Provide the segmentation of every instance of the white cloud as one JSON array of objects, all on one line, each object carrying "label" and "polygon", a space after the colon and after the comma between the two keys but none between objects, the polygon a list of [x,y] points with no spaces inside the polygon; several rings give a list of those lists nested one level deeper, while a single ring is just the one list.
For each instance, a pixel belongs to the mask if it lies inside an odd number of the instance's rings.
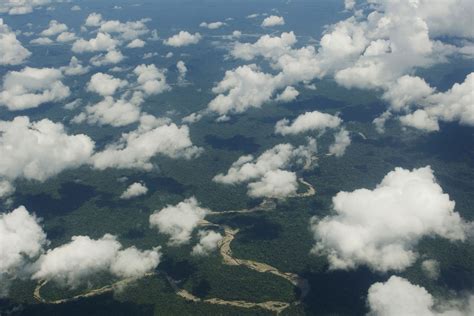
[{"label": "white cloud", "polygon": [[62,74],[60,70],[49,68],[34,68],[26,67],[20,71],[10,71],[4,76],[2,89],[4,90],[0,93],[0,105],[6,106],[10,111],[20,110],[38,107],[40,105],[47,102],[56,102],[61,101],[70,95],[70,89],[61,82]]},{"label": "white cloud", "polygon": [[184,84],[186,80],[186,77],[185,79],[188,70],[185,63],[184,62],[180,60],[181,61],[178,61],[176,65],[178,72],[178,83],[180,84]]},{"label": "white cloud", "polygon": [[198,235],[200,238],[199,243],[193,247],[191,254],[195,256],[206,256],[213,252],[217,250],[218,244],[222,241],[223,237],[221,234],[213,231],[199,230]]},{"label": "white cloud", "polygon": [[272,15],[264,19],[261,25],[263,27],[267,27],[280,26],[285,24],[285,22],[284,18],[279,16]]},{"label": "white cloud", "polygon": [[86,121],[90,124],[109,125],[116,127],[126,126],[135,122],[139,121],[141,114],[140,105],[143,101],[141,93],[133,94],[130,99],[123,98],[116,100],[110,96],[106,96],[103,100],[95,104],[86,106],[85,111],[76,116],[72,120],[72,122],[80,124]]},{"label": "white cloud", "polygon": [[191,113],[191,114],[187,116],[182,119],[182,122],[186,124],[190,124],[195,123],[201,120],[203,116],[202,114],[198,113]]},{"label": "white cloud", "polygon": [[470,295],[467,299],[460,299],[451,301],[436,299],[423,287],[411,283],[406,279],[396,276],[392,276],[389,280],[384,283],[375,283],[369,288],[367,301],[370,309],[369,315],[388,316],[409,315],[432,316],[465,316],[474,314],[474,296]]},{"label": "white cloud", "polygon": [[22,1],[16,0],[3,0],[0,4],[0,13],[7,13],[10,15],[21,15],[31,13],[35,8],[47,5],[53,2],[50,0],[20,0]]},{"label": "white cloud", "polygon": [[283,119],[277,122],[275,126],[275,133],[283,135],[296,134],[308,132],[313,131],[321,132],[329,128],[335,128],[339,127],[342,123],[342,121],[339,117],[317,111],[307,112],[298,116],[292,123],[287,119]]},{"label": "white cloud", "polygon": [[179,33],[171,37],[164,41],[164,44],[170,46],[177,47],[188,46],[186,45],[196,44],[200,41],[202,37],[199,33],[192,34],[186,31],[180,31]]},{"label": "white cloud", "polygon": [[218,174],[212,180],[218,183],[229,184],[236,184],[248,182],[248,195],[254,197],[274,197],[283,198],[295,193],[297,188],[296,177],[295,173],[282,170],[298,165],[306,167],[311,164],[313,157],[316,152],[316,143],[314,139],[309,139],[307,146],[301,146],[296,148],[290,144],[280,144],[266,151],[256,158],[251,155],[241,156],[229,169],[226,174]]},{"label": "white cloud", "polygon": [[17,117],[10,121],[0,121],[0,178],[12,179],[21,178],[32,179],[42,181],[61,172],[65,169],[77,167],[88,162],[94,148],[94,142],[87,136],[82,134],[74,135],[68,135],[64,129],[63,125],[59,123],[55,123],[47,119],[31,123],[28,117]]},{"label": "white cloud", "polygon": [[349,132],[344,129],[342,129],[336,134],[335,135],[335,140],[333,144],[329,147],[329,154],[331,155],[335,155],[336,157],[340,157],[344,155],[345,151],[350,144],[351,144],[351,140],[349,134]]},{"label": "white cloud", "polygon": [[32,279],[54,281],[62,286],[73,288],[90,281],[92,277],[98,273],[108,272],[119,278],[140,277],[153,270],[159,264],[161,255],[159,246],[152,250],[140,251],[134,247],[122,249],[122,246],[115,236],[106,234],[102,238],[95,240],[87,236],[73,236],[71,242],[50,250],[41,256],[36,263],[36,272],[32,275]]},{"label": "white cloud", "polygon": [[147,29],[146,23],[150,19],[143,19],[136,21],[128,21],[124,23],[116,20],[100,21],[100,26],[99,31],[110,34],[118,34],[120,39],[127,41],[132,41],[139,38],[141,36],[146,35],[149,31],[148,27]]},{"label": "white cloud", "polygon": [[224,78],[211,90],[217,95],[208,105],[209,110],[216,112],[221,115],[225,115],[231,113],[241,113],[250,108],[260,108],[264,103],[270,99],[280,84],[279,79],[258,70],[255,65],[245,65],[230,71],[226,71]]},{"label": "white cloud", "polygon": [[31,52],[24,48],[21,43],[16,37],[15,33],[11,31],[9,27],[5,23],[4,25],[3,19],[0,19],[0,65],[17,65],[23,63],[31,54]]},{"label": "white cloud", "polygon": [[87,86],[87,90],[93,92],[97,93],[103,96],[110,96],[115,94],[118,89],[126,87],[129,83],[125,80],[123,80],[114,77],[108,74],[100,73],[100,72],[93,75],[90,80]]},{"label": "white cloud", "polygon": [[112,50],[118,45],[118,41],[112,38],[109,34],[105,33],[99,32],[96,37],[89,40],[80,39],[74,42],[71,50],[75,53],[94,52],[103,51],[107,51]]},{"label": "white cloud", "polygon": [[114,64],[120,63],[126,57],[119,50],[115,49],[111,49],[105,54],[100,54],[93,57],[90,59],[91,64],[97,67]]},{"label": "white cloud", "polygon": [[99,27],[102,23],[103,22],[102,15],[98,13],[94,12],[90,14],[87,17],[84,25],[88,27]]},{"label": "white cloud", "polygon": [[62,32],[57,36],[56,41],[59,42],[63,43],[75,41],[77,38],[78,37],[74,34],[76,33],[68,32]]},{"label": "white cloud", "polygon": [[50,45],[54,43],[54,41],[47,37],[40,37],[35,39],[34,39],[30,41],[30,44],[41,45]]},{"label": "white cloud", "polygon": [[170,236],[169,244],[175,246],[181,245],[189,242],[193,231],[205,217],[209,210],[201,207],[196,199],[194,197],[187,199],[174,206],[169,205],[161,210],[160,211],[156,211],[150,216],[149,220],[151,228],[157,228],[159,232]]},{"label": "white cloud", "polygon": [[61,23],[55,20],[51,20],[47,29],[44,30],[39,34],[44,37],[48,37],[52,36],[57,35],[68,30],[67,24]]},{"label": "white cloud", "polygon": [[468,226],[454,210],[455,204],[437,183],[430,167],[411,170],[398,168],[387,174],[382,181],[374,190],[360,189],[350,192],[340,192],[333,198],[333,202],[335,214],[320,220],[313,218],[311,222],[311,227],[317,242],[312,252],[327,256],[331,269],[352,269],[360,265],[368,265],[371,269],[384,272],[390,270],[402,270],[413,264],[417,256],[415,246],[423,236],[438,236],[452,240],[465,240],[465,233]]},{"label": "white cloud", "polygon": [[120,197],[122,199],[129,199],[140,196],[144,195],[148,192],[148,188],[144,184],[137,182],[131,184],[122,194]]},{"label": "white cloud", "polygon": [[149,65],[142,64],[138,66],[134,69],[134,72],[137,77],[138,88],[144,92],[149,95],[159,94],[170,89],[169,85],[166,82],[166,71],[159,69],[153,64]]},{"label": "white cloud", "polygon": [[218,29],[226,25],[226,23],[219,21],[215,22],[210,22],[212,23],[203,22],[199,25],[200,27],[209,29],[211,30]]},{"label": "white cloud", "polygon": [[141,123],[137,130],[128,133],[124,133],[118,142],[109,145],[103,151],[96,153],[93,157],[93,164],[95,168],[102,170],[108,168],[136,168],[148,170],[154,168],[150,159],[157,155],[164,155],[173,158],[181,158],[190,159],[200,154],[202,150],[192,144],[189,134],[189,128],[185,125],[181,126],[161,120],[151,116],[143,116],[139,119]]},{"label": "white cloud", "polygon": [[75,5],[71,7],[71,11],[81,11],[81,7],[79,5]]},{"label": "white cloud", "polygon": [[43,246],[47,244],[46,236],[39,224],[39,220],[33,215],[28,212],[25,207],[21,206],[12,211],[0,214],[0,249],[3,249],[0,253],[0,297],[4,296],[8,294],[8,288],[11,281],[16,278],[18,272],[22,270],[27,263],[29,259],[33,259],[43,252]]},{"label": "white cloud", "polygon": [[412,106],[421,100],[432,94],[434,91],[422,78],[405,75],[397,79],[395,83],[389,87],[387,91],[384,94],[382,98],[390,102],[391,109],[395,111],[400,111]]},{"label": "white cloud", "polygon": [[12,195],[15,191],[15,189],[14,187],[9,181],[0,179],[0,200],[3,199],[7,198]]},{"label": "white cloud", "polygon": [[137,39],[132,40],[127,46],[127,48],[140,48],[144,47],[146,43],[142,40],[137,38]]},{"label": "white cloud", "polygon": [[60,69],[65,75],[70,76],[83,75],[89,72],[90,68],[89,66],[84,67],[80,61],[74,56],[72,56],[69,64],[70,65],[61,67]]},{"label": "white cloud", "polygon": [[293,195],[297,192],[298,186],[297,178],[295,173],[284,170],[271,170],[265,173],[261,179],[255,182],[249,183],[248,188],[248,194],[250,197],[259,198],[263,197],[270,198],[285,198],[289,196]]},{"label": "white cloud", "polygon": [[437,260],[431,259],[427,259],[422,262],[421,265],[422,270],[427,277],[431,279],[438,279],[440,272],[440,268],[439,263]]},{"label": "white cloud", "polygon": [[285,88],[285,89],[282,93],[277,96],[275,100],[279,102],[289,102],[293,101],[298,97],[299,93],[294,87],[290,86],[289,86]]},{"label": "white cloud", "polygon": [[409,126],[418,129],[428,131],[428,132],[439,131],[439,125],[437,119],[431,116],[424,110],[416,110],[415,112],[405,115],[399,118],[402,125]]}]

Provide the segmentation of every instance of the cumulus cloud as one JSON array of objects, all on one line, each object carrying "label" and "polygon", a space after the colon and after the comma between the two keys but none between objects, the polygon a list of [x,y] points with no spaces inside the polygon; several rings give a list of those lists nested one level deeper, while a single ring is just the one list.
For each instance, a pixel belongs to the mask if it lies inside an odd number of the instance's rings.
[{"label": "cumulus cloud", "polygon": [[76,34],[72,32],[62,32],[56,37],[56,41],[61,43],[65,43],[75,41],[77,38]]},{"label": "cumulus cloud", "polygon": [[51,20],[47,29],[43,30],[40,34],[42,36],[46,37],[50,37],[56,35],[57,35],[68,30],[67,24],[61,23],[55,20]]},{"label": "cumulus cloud", "polygon": [[333,199],[333,206],[335,214],[322,219],[312,218],[311,227],[317,242],[312,252],[327,256],[331,269],[353,269],[360,265],[366,265],[375,271],[402,270],[413,264],[417,256],[415,249],[417,243],[423,236],[437,236],[445,238],[451,241],[464,240],[468,226],[454,210],[455,204],[437,183],[430,167],[411,170],[397,168],[386,175],[380,184],[373,190],[359,189],[352,192],[339,192]]},{"label": "cumulus cloud", "polygon": [[222,241],[223,237],[221,234],[213,231],[200,230],[198,233],[200,239],[198,244],[193,247],[191,254],[195,256],[206,256],[213,252],[217,250],[218,244]]},{"label": "cumulus cloud", "polygon": [[21,15],[31,13],[35,8],[47,5],[52,3],[52,0],[20,0],[22,1],[14,0],[3,0],[0,4],[0,13],[7,13],[10,15]]},{"label": "cumulus cloud", "polygon": [[170,236],[169,244],[175,246],[181,245],[189,242],[193,231],[198,225],[200,221],[202,221],[210,210],[200,207],[198,201],[193,197],[185,200],[174,206],[169,205],[166,207],[159,211],[155,211],[149,218],[150,226],[158,229],[160,233],[165,234]]},{"label": "cumulus cloud", "polygon": [[106,53],[97,55],[91,58],[90,63],[95,66],[98,67],[107,65],[111,65],[119,63],[124,60],[125,56],[119,50],[115,49],[111,49]]},{"label": "cumulus cloud", "polygon": [[99,27],[102,23],[103,22],[102,15],[98,13],[94,12],[90,14],[87,17],[84,25],[87,27]]},{"label": "cumulus cloud", "polygon": [[216,112],[221,115],[225,115],[231,113],[240,113],[244,112],[248,109],[254,107],[259,108],[263,104],[270,99],[279,85],[279,78],[275,78],[271,75],[262,72],[254,65],[246,65],[238,67],[234,70],[226,71],[224,78],[211,90],[217,95],[208,105],[209,110]]},{"label": "cumulus cloud", "polygon": [[150,32],[148,28],[145,24],[151,20],[148,19],[143,19],[136,21],[132,21],[122,22],[115,20],[111,20],[107,21],[100,19],[98,23],[100,24],[99,31],[109,34],[117,34],[120,39],[126,41],[132,41],[139,38],[141,36],[145,35]]},{"label": "cumulus cloud", "polygon": [[333,144],[329,147],[329,154],[334,156],[339,157],[343,156],[347,148],[351,143],[351,138],[350,140],[349,132],[344,129],[342,129],[336,134],[335,135],[335,140]]},{"label": "cumulus cloud", "polygon": [[202,149],[193,145],[189,135],[189,129],[186,125],[180,126],[165,120],[161,120],[149,115],[145,115],[140,118],[140,125],[136,130],[122,134],[120,140],[107,146],[104,150],[95,154],[92,158],[93,166],[98,169],[102,170],[108,168],[136,168],[148,170],[152,169],[153,165],[149,160],[157,155],[162,155],[173,158],[179,158],[190,159],[200,154]]},{"label": "cumulus cloud", "polygon": [[123,194],[119,197],[122,199],[129,199],[140,196],[144,195],[148,192],[148,188],[142,183],[136,182],[132,184],[122,193]]},{"label": "cumulus cloud", "polygon": [[289,86],[285,88],[285,89],[282,93],[277,96],[275,100],[281,102],[289,102],[293,101],[298,97],[299,93],[294,87],[290,86]]},{"label": "cumulus cloud", "polygon": [[41,45],[50,45],[54,43],[54,41],[47,37],[40,37],[35,39],[34,39],[30,41],[30,44]]},{"label": "cumulus cloud", "polygon": [[184,84],[186,81],[186,75],[188,70],[185,63],[184,62],[180,60],[181,61],[178,61],[176,65],[178,72],[178,84]]},{"label": "cumulus cloud", "polygon": [[87,86],[87,90],[93,92],[97,93],[103,96],[110,96],[114,94],[118,89],[126,87],[128,83],[126,80],[122,80],[114,77],[108,74],[100,73],[100,72],[93,75],[90,80]]},{"label": "cumulus cloud", "polygon": [[127,43],[127,48],[140,48],[144,47],[146,43],[142,40],[137,38],[137,39],[132,40],[128,45]]},{"label": "cumulus cloud", "polygon": [[15,188],[14,187],[9,181],[0,179],[0,199],[4,199],[9,197],[10,196],[15,192]]},{"label": "cumulus cloud", "polygon": [[249,182],[248,187],[248,195],[254,197],[265,197],[284,198],[295,193],[297,189],[296,176],[293,172],[282,170],[294,166],[303,165],[305,168],[311,164],[313,157],[316,152],[316,143],[314,139],[309,139],[307,146],[301,146],[296,148],[290,144],[280,144],[266,151],[256,158],[252,155],[242,156],[230,167],[226,174],[218,174],[212,180],[218,183],[229,184],[236,184]]},{"label": "cumulus cloud", "polygon": [[423,287],[411,283],[406,279],[392,275],[389,280],[383,283],[375,283],[369,288],[367,301],[370,309],[369,315],[389,316],[408,315],[438,316],[445,315],[461,316],[466,315],[472,315],[474,312],[474,294],[465,299],[449,300],[437,300]]},{"label": "cumulus cloud", "polygon": [[87,136],[82,134],[74,135],[67,134],[62,124],[53,122],[47,119],[34,122],[30,122],[29,117],[16,117],[11,121],[0,121],[0,178],[11,179],[22,178],[43,181],[50,177],[59,173],[65,169],[77,167],[88,162],[93,151],[94,147],[94,142]]},{"label": "cumulus cloud", "polygon": [[339,117],[317,111],[307,112],[298,116],[290,125],[289,119],[284,119],[277,122],[275,126],[275,133],[283,135],[296,134],[308,132],[313,131],[321,132],[329,128],[335,128],[339,127],[342,123],[342,121]]},{"label": "cumulus cloud", "polygon": [[107,33],[99,32],[96,37],[89,40],[80,39],[74,42],[71,50],[75,53],[95,52],[112,50],[118,45],[118,41],[114,39]]},{"label": "cumulus cloud", "polygon": [[6,106],[11,111],[28,109],[37,107],[42,104],[48,102],[57,102],[63,100],[70,95],[70,89],[61,82],[62,76],[61,71],[53,68],[36,68],[26,67],[20,71],[10,71],[4,76],[3,81],[2,92],[0,92],[0,105]]},{"label": "cumulus cloud", "polygon": [[116,236],[106,234],[102,238],[95,240],[87,236],[73,236],[71,242],[48,251],[40,257],[36,263],[35,272],[32,277],[32,279],[53,281],[62,286],[67,287],[74,288],[91,280],[91,277],[99,273],[107,272],[119,278],[141,277],[147,273],[153,271],[159,263],[161,255],[159,246],[151,250],[141,251],[133,247],[123,249],[122,245],[117,240]]},{"label": "cumulus cloud", "polygon": [[279,16],[272,15],[267,17],[263,20],[263,21],[261,25],[263,27],[267,27],[280,26],[285,24],[285,22],[284,18]]},{"label": "cumulus cloud", "polygon": [[[17,65],[23,63],[32,53],[25,48],[24,48],[21,43],[16,37],[15,33],[11,31],[9,27],[5,23],[4,25],[3,19],[0,19],[0,65],[6,66],[7,65]],[[0,6],[1,9],[1,3]]]},{"label": "cumulus cloud", "polygon": [[433,259],[422,260],[421,267],[423,272],[428,278],[436,280],[439,276],[440,272],[440,266],[438,261]]},{"label": "cumulus cloud", "polygon": [[192,34],[186,31],[180,31],[179,33],[165,40],[164,43],[166,45],[176,47],[180,47],[187,46],[192,44],[196,44],[200,41],[202,37],[199,33]]},{"label": "cumulus cloud", "polygon": [[74,56],[72,56],[70,61],[68,65],[66,66],[61,67],[60,69],[65,75],[70,76],[83,75],[89,72],[90,68],[91,67],[85,66],[83,66],[81,62]]},{"label": "cumulus cloud", "polygon": [[0,249],[3,249],[0,253],[0,297],[8,295],[8,288],[11,281],[16,278],[18,273],[23,269],[28,262],[28,260],[32,260],[42,253],[43,247],[48,243],[45,234],[40,226],[39,221],[34,215],[29,213],[25,207],[21,206],[8,213],[0,214]]},{"label": "cumulus cloud", "polygon": [[134,93],[130,99],[125,98],[125,96],[117,100],[110,96],[106,96],[103,100],[91,105],[86,106],[85,111],[76,116],[71,121],[78,124],[85,122],[86,120],[89,124],[110,125],[116,127],[126,126],[135,122],[139,121],[141,114],[140,104],[141,104],[143,100],[140,93],[136,94]]},{"label": "cumulus cloud", "polygon": [[151,95],[159,94],[170,89],[170,88],[166,81],[166,71],[159,69],[153,64],[149,65],[143,64],[138,66],[134,69],[134,73],[137,77],[138,88],[146,94]]},{"label": "cumulus cloud", "polygon": [[211,30],[218,29],[226,25],[226,23],[219,21],[215,22],[206,23],[208,22],[202,22],[199,26],[203,28],[206,28]]}]

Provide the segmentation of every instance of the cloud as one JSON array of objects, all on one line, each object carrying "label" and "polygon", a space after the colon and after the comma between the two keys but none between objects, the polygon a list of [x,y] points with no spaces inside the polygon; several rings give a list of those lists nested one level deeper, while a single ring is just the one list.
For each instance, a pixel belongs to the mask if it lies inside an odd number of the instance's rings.
[{"label": "cloud", "polygon": [[107,53],[103,54],[95,55],[97,56],[92,57],[90,61],[93,66],[99,67],[107,65],[115,64],[119,63],[124,60],[125,56],[119,50],[115,49],[110,49]]},{"label": "cloud", "polygon": [[146,93],[145,94],[149,95],[153,95],[162,93],[170,89],[170,86],[166,82],[166,71],[159,69],[153,64],[149,65],[143,64],[138,66],[134,69],[134,73],[137,77],[138,90],[139,89]]},{"label": "cloud", "polygon": [[283,135],[293,135],[307,132],[312,131],[322,132],[329,128],[333,129],[338,127],[342,124],[342,120],[339,117],[317,111],[307,112],[298,116],[292,123],[287,119],[283,119],[277,122],[275,126],[275,133]]},{"label": "cloud", "polygon": [[74,42],[71,50],[75,53],[95,52],[112,50],[118,45],[118,41],[112,38],[109,34],[105,33],[99,32],[96,37],[89,40],[80,39]]},{"label": "cloud", "polygon": [[3,199],[7,198],[12,195],[15,191],[15,189],[14,187],[9,181],[0,179],[0,200]]},{"label": "cloud", "polygon": [[141,93],[131,95],[133,96],[129,99],[123,97],[117,100],[110,96],[106,96],[103,100],[95,104],[86,106],[85,111],[76,116],[71,121],[78,124],[85,122],[86,120],[89,124],[110,125],[116,127],[126,126],[140,120],[141,112],[140,105],[143,101]]},{"label": "cloud", "polygon": [[88,27],[99,27],[103,22],[102,15],[98,13],[94,12],[90,14],[87,17],[84,25]]},{"label": "cloud", "polygon": [[461,125],[474,126],[474,73],[470,73],[462,83],[455,83],[449,91],[435,93],[433,89],[429,89],[434,93],[424,95],[418,98],[417,107],[420,107],[415,111],[399,118],[403,125],[409,126],[428,131],[439,131],[439,121],[451,122],[458,121]]},{"label": "cloud", "polygon": [[30,41],[30,44],[41,45],[50,45],[54,43],[54,41],[47,37],[40,37],[35,39],[34,39]]},{"label": "cloud", "polygon": [[3,79],[3,90],[0,94],[0,105],[6,106],[11,111],[28,109],[37,107],[44,103],[61,101],[70,95],[70,89],[61,82],[62,74],[59,70],[52,68],[34,68],[26,67],[19,71],[11,71],[6,74]]},{"label": "cloud", "polygon": [[292,172],[277,169],[266,172],[260,180],[255,182],[249,183],[248,188],[248,196],[255,198],[262,198],[262,197],[282,199],[295,194],[298,188],[298,184],[296,174]]},{"label": "cloud", "polygon": [[158,229],[160,233],[165,234],[170,236],[169,244],[173,246],[181,245],[189,242],[193,231],[198,225],[200,221],[202,221],[210,210],[200,207],[198,201],[193,197],[185,200],[174,206],[169,205],[159,211],[155,211],[149,218],[150,226]]},{"label": "cloud", "polygon": [[48,251],[40,257],[36,263],[35,272],[32,277],[32,279],[53,281],[62,286],[71,288],[75,288],[80,285],[92,281],[92,277],[97,274],[107,272],[119,278],[140,277],[153,270],[159,264],[161,255],[159,246],[151,250],[141,251],[133,247],[123,249],[122,245],[117,240],[116,236],[106,234],[102,238],[95,240],[87,236],[73,236],[71,242]]},{"label": "cloud", "polygon": [[142,19],[137,21],[128,21],[124,23],[116,20],[110,20],[108,21],[100,20],[100,24],[99,31],[110,34],[117,34],[121,40],[128,41],[132,41],[140,37],[149,33],[149,30],[145,23],[151,20],[147,19]]},{"label": "cloud", "polygon": [[470,295],[467,299],[461,299],[448,301],[446,300],[437,300],[423,287],[411,283],[406,279],[396,276],[392,276],[389,280],[384,283],[375,283],[369,288],[367,301],[370,309],[369,315],[389,316],[408,315],[438,316],[445,315],[451,315],[455,316],[470,315],[474,312],[474,296]]},{"label": "cloud", "polygon": [[78,37],[74,34],[76,33],[68,32],[63,32],[57,36],[56,41],[58,42],[65,43],[75,41],[77,38]]},{"label": "cloud", "polygon": [[0,4],[0,13],[7,13],[10,15],[21,15],[31,13],[35,8],[47,5],[53,2],[50,0],[20,0],[22,1],[14,0],[3,0]]},{"label": "cloud", "polygon": [[211,30],[218,29],[226,25],[226,23],[218,21],[216,22],[210,22],[212,23],[203,22],[199,25],[200,27],[209,29]]},{"label": "cloud", "polygon": [[200,34],[198,33],[192,34],[186,31],[180,31],[179,33],[171,37],[164,41],[164,44],[170,46],[177,47],[181,47],[193,44],[197,44],[201,39],[202,38]]},{"label": "cloud", "polygon": [[55,20],[51,20],[47,29],[43,30],[40,34],[41,36],[46,37],[50,37],[56,35],[57,35],[68,30],[67,24],[61,23]]},{"label": "cloud", "polygon": [[108,74],[100,73],[100,72],[93,75],[90,80],[87,86],[87,90],[93,92],[97,93],[102,96],[110,96],[114,94],[118,89],[126,87],[129,83],[125,80],[123,80],[114,77]]},{"label": "cloud", "polygon": [[214,177],[213,181],[229,185],[249,182],[248,187],[248,195],[254,197],[268,197],[283,198],[291,195],[295,193],[297,188],[295,173],[283,170],[291,167],[301,165],[305,167],[311,164],[313,156],[316,152],[316,143],[314,139],[309,139],[307,146],[301,146],[296,148],[290,144],[280,144],[264,152],[257,158],[251,155],[242,156],[232,164],[226,174],[219,174]]},{"label": "cloud", "polygon": [[217,95],[208,105],[208,109],[221,115],[225,115],[231,113],[241,113],[250,108],[260,108],[264,103],[270,99],[279,85],[279,78],[274,78],[272,75],[266,74],[258,70],[255,65],[246,65],[238,67],[234,70],[226,71],[224,78],[211,90]]},{"label": "cloud", "polygon": [[25,207],[21,206],[12,211],[0,214],[0,249],[3,249],[0,253],[0,298],[7,295],[10,282],[17,277],[21,270],[25,267],[29,260],[32,260],[42,253],[43,247],[48,243],[45,234],[42,229],[37,218],[33,215],[29,213]]},{"label": "cloud", "polygon": [[140,196],[144,195],[148,192],[148,188],[144,184],[137,182],[131,184],[122,194],[120,197],[122,199],[129,199]]},{"label": "cloud", "polygon": [[4,25],[3,19],[0,19],[0,65],[6,66],[7,65],[17,65],[22,64],[30,55],[31,57],[31,52],[24,48],[21,43],[16,37],[15,33],[11,31],[9,27],[5,23]]},{"label": "cloud", "polygon": [[74,56],[72,57],[71,58],[70,63],[66,66],[61,67],[60,69],[65,75],[70,76],[83,75],[89,72],[90,68],[89,66],[84,67],[80,61]]},{"label": "cloud", "polygon": [[172,158],[179,158],[190,159],[199,155],[202,151],[202,149],[193,145],[189,135],[189,128],[185,125],[181,126],[161,120],[149,115],[140,117],[140,125],[137,130],[122,134],[120,140],[107,146],[104,150],[95,154],[92,158],[93,166],[98,169],[103,170],[107,168],[135,168],[149,170],[153,168],[150,159],[157,155],[163,155]]},{"label": "cloud", "polygon": [[335,135],[335,140],[333,144],[329,147],[329,154],[331,155],[335,155],[336,157],[340,157],[344,155],[345,151],[350,144],[351,144],[351,140],[349,134],[349,132],[344,129],[342,129],[336,134]]},{"label": "cloud", "polygon": [[421,267],[424,274],[429,278],[434,280],[438,279],[440,272],[440,268],[439,263],[437,260],[431,259],[426,259],[428,260],[424,260],[421,264]]},{"label": "cloud", "polygon": [[137,38],[137,39],[132,40],[127,46],[127,48],[140,48],[144,47],[146,43],[142,40]]},{"label": "cloud", "polygon": [[53,122],[47,119],[34,122],[30,122],[29,117],[16,117],[11,121],[0,121],[0,178],[11,179],[22,178],[43,181],[50,177],[55,175],[66,169],[77,167],[88,162],[93,151],[94,147],[94,142],[87,136],[83,134],[73,135],[67,134],[62,124]]},{"label": "cloud", "polygon": [[413,264],[417,256],[415,248],[419,240],[425,236],[437,236],[445,238],[451,241],[464,240],[468,226],[454,210],[455,204],[436,182],[433,172],[429,166],[419,169],[409,170],[397,168],[386,175],[374,190],[360,189],[350,192],[339,192],[333,199],[333,206],[335,213],[320,220],[313,218],[311,222],[311,228],[317,242],[312,251],[315,253],[327,256],[331,269],[353,269],[361,265],[367,265],[373,270],[385,272],[389,270],[401,271]]},{"label": "cloud", "polygon": [[191,254],[195,256],[206,256],[213,252],[217,250],[218,244],[222,241],[223,237],[221,234],[213,231],[199,230],[198,235],[200,238],[199,243],[193,247]]},{"label": "cloud", "polygon": [[294,87],[290,86],[289,86],[285,88],[285,89],[282,93],[277,96],[275,100],[279,102],[289,102],[293,101],[298,97],[299,93]]},{"label": "cloud", "polygon": [[264,19],[261,25],[263,27],[267,27],[280,26],[285,24],[285,22],[284,18],[279,16],[272,15]]},{"label": "cloud", "polygon": [[180,60],[181,61],[178,61],[176,65],[178,72],[178,84],[184,84],[186,81],[186,75],[188,70],[185,63],[184,62]]}]

